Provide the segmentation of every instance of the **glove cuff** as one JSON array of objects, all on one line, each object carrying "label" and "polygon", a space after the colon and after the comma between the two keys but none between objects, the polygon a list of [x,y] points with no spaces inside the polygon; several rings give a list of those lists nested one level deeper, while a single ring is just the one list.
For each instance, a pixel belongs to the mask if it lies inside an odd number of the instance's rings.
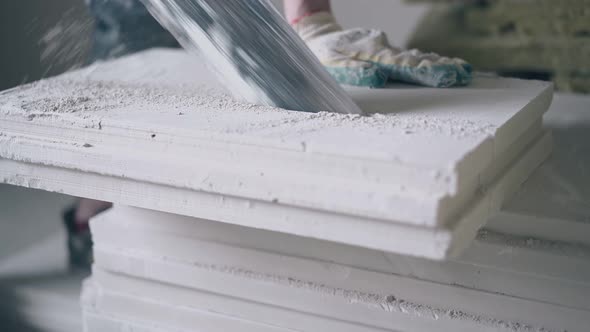
[{"label": "glove cuff", "polygon": [[332,13],[325,11],[321,11],[317,12],[312,12],[304,15],[292,21],[291,25],[301,38],[306,42],[319,36],[335,32],[342,31],[342,27],[337,22]]}]

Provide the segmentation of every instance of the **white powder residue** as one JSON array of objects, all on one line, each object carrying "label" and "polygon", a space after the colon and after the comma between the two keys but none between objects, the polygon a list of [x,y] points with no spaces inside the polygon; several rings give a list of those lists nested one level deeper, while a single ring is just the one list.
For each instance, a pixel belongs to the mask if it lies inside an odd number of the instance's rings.
[{"label": "white powder residue", "polygon": [[89,50],[88,37],[91,35],[94,28],[94,22],[91,17],[78,15],[73,8],[64,12],[60,20],[52,27],[45,32],[39,42],[41,49],[41,63],[47,68],[46,73],[50,71],[56,66],[68,70],[79,68],[87,62]]}]

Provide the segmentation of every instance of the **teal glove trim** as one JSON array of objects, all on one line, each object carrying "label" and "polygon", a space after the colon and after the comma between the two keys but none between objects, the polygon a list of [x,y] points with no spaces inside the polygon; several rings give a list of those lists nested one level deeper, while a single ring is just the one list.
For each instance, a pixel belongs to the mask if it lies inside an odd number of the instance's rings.
[{"label": "teal glove trim", "polygon": [[324,67],[339,84],[376,88],[384,87],[387,82],[389,77],[389,72],[373,64],[372,66],[363,68],[364,67]]},{"label": "teal glove trim", "polygon": [[455,65],[446,64],[427,67],[405,67],[394,65],[383,65],[375,62],[372,66],[366,68],[352,67],[325,67],[335,80],[341,84],[374,88],[381,88],[389,81],[396,81],[415,84],[432,87],[443,88],[454,86],[464,86],[470,83],[472,79],[472,66],[464,63],[460,69]]}]

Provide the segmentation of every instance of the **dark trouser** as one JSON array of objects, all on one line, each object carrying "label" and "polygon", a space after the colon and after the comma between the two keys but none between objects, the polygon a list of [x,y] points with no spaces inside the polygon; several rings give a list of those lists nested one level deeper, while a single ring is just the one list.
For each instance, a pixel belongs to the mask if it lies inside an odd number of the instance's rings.
[{"label": "dark trouser", "polygon": [[86,0],[91,14],[96,20],[91,61],[117,57],[154,47],[180,47],[176,41],[169,32],[164,29],[149,13],[140,0]]}]

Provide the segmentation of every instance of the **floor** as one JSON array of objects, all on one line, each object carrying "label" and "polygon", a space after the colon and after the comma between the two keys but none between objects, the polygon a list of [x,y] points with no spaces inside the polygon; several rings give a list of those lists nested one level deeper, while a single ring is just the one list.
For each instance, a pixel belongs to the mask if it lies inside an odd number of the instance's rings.
[{"label": "floor", "polygon": [[65,234],[62,229],[60,216],[62,209],[72,202],[72,197],[5,185],[0,185],[0,258],[0,321],[0,330],[15,332],[58,332],[81,331],[82,327],[78,300],[81,282],[86,276],[80,272],[69,272],[66,262]]}]

